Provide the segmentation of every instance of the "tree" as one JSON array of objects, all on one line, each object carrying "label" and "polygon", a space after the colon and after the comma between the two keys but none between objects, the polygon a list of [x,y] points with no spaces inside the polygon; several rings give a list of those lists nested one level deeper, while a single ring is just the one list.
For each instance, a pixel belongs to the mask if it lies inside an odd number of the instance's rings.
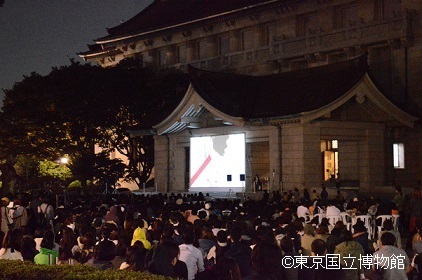
[{"label": "tree", "polygon": [[149,179],[154,165],[154,141],[152,135],[141,136],[130,138],[128,130],[143,130],[150,129],[153,125],[158,123],[170,113],[180,101],[187,89],[188,81],[182,72],[172,69],[161,69],[143,68],[138,60],[132,59],[125,59],[119,63],[117,67],[113,68],[115,77],[122,75],[125,76],[120,78],[125,81],[127,85],[130,85],[132,80],[138,79],[138,83],[136,89],[126,88],[130,91],[137,91],[136,95],[130,95],[129,102],[122,104],[119,111],[115,116],[109,126],[103,126],[101,131],[102,141],[98,143],[105,151],[110,152],[116,151],[128,159],[126,174],[125,179],[128,181],[134,181],[140,187]]},{"label": "tree", "polygon": [[[0,168],[2,172],[1,178],[6,190],[16,191],[17,175],[14,166],[19,155],[27,155],[39,160],[47,159],[53,160],[67,154],[72,162],[68,165],[75,179],[85,182],[94,178],[100,183],[109,182],[123,176],[128,180],[134,180],[140,185],[149,178],[153,164],[153,138],[149,136],[132,139],[128,137],[127,130],[149,128],[160,121],[181,99],[188,84],[183,74],[173,71],[156,71],[152,69],[124,66],[106,69],[72,61],[69,66],[55,67],[46,77],[33,73],[14,85],[12,89],[5,91],[5,97],[0,115]],[[124,165],[121,161],[107,157],[113,150],[128,157],[128,164]],[[103,150],[95,155],[94,149],[98,144]]]}]

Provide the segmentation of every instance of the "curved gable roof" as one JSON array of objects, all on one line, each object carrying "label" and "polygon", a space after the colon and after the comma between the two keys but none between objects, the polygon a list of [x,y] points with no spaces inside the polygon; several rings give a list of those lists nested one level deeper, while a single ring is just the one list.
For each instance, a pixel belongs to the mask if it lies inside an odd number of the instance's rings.
[{"label": "curved gable roof", "polygon": [[205,101],[218,110],[230,116],[248,119],[270,118],[282,116],[293,116],[304,112],[316,110],[335,101],[351,89],[362,79],[368,68],[366,55],[354,59],[334,64],[266,76],[249,76],[205,71],[190,67],[189,72],[191,82],[196,91]]},{"label": "curved gable roof", "polygon": [[230,123],[237,126],[287,123],[292,122],[309,122],[326,115],[340,107],[348,101],[355,97],[358,103],[363,104],[366,98],[372,102],[378,108],[402,125],[412,127],[417,118],[405,112],[395,105],[382,94],[373,83],[367,72],[367,56],[365,55],[348,61],[307,69],[266,76],[249,76],[206,71],[190,67],[189,72],[191,83],[183,99],[172,113],[160,123],[154,126],[158,134],[171,133],[176,133],[185,129],[188,125],[184,118],[200,118],[206,110],[226,123]]}]

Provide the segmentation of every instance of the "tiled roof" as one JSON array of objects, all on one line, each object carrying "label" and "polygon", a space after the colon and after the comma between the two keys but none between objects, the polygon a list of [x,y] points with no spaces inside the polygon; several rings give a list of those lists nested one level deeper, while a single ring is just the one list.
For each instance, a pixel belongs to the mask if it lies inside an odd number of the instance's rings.
[{"label": "tiled roof", "polygon": [[366,55],[348,61],[300,70],[265,76],[250,76],[206,71],[190,67],[189,72],[191,81],[197,93],[207,102],[215,108],[228,115],[235,117],[241,117],[249,120],[253,119],[296,116],[301,113],[315,110],[331,103],[339,98],[354,87],[364,75],[368,68]]},{"label": "tiled roof", "polygon": [[168,27],[180,26],[191,27],[191,22],[199,22],[203,23],[208,21],[223,20],[228,20],[240,15],[246,14],[250,11],[257,12],[278,7],[282,7],[289,4],[302,1],[300,0],[155,0],[153,3],[129,20],[117,26],[107,29],[109,35],[95,40],[98,42],[115,39],[127,35],[140,34],[151,31],[157,30]]}]

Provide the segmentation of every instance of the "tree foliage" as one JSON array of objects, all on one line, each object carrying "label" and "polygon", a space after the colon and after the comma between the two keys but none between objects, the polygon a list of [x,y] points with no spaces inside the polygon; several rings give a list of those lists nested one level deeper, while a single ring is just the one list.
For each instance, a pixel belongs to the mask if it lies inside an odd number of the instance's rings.
[{"label": "tree foliage", "polygon": [[[72,61],[68,66],[56,67],[46,76],[33,73],[14,85],[13,89],[5,90],[5,97],[0,115],[0,168],[2,172],[1,178],[7,189],[16,190],[17,178],[21,178],[14,167],[19,156],[26,155],[36,160],[53,160],[67,154],[70,159],[69,168],[75,179],[83,183],[94,178],[101,183],[113,181],[123,177],[127,180],[135,181],[140,185],[150,177],[154,159],[152,135],[130,139],[127,130],[146,129],[159,122],[168,114],[181,99],[188,85],[184,75],[174,70],[158,71],[137,66],[137,61],[126,61],[114,68],[102,68]],[[125,163],[118,159],[108,157],[113,152],[126,156],[129,160]],[[94,150],[98,145],[101,149],[95,153]]]}]

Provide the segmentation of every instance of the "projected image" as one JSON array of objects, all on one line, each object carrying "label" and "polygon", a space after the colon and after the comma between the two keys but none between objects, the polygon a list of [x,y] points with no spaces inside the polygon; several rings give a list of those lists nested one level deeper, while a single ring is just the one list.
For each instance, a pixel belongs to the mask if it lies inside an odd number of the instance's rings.
[{"label": "projected image", "polygon": [[245,134],[232,134],[230,135],[196,137],[192,137],[190,141],[190,188],[229,187],[243,187],[245,170]]}]

